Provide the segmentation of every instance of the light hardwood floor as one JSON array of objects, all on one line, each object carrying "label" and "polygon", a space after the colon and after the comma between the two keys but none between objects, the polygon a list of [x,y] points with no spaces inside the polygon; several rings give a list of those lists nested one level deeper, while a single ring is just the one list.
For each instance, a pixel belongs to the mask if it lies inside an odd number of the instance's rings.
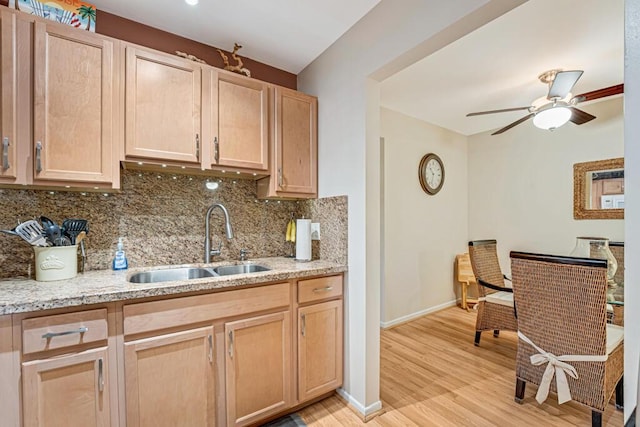
[{"label": "light hardwood floor", "polygon": [[[368,422],[369,427],[392,426],[589,426],[591,422],[591,410],[576,403],[557,404],[557,396],[552,393],[544,404],[538,405],[534,397],[537,387],[529,385],[522,405],[514,403],[515,377],[515,358],[517,342],[515,333],[503,332],[498,339],[484,332],[479,348],[473,346],[475,311],[466,312],[458,307],[452,307],[381,332],[381,396],[384,413]],[[336,395],[299,411],[299,414],[310,427],[365,425]],[[608,426],[623,426],[623,413],[610,404],[603,417],[603,423]]]}]

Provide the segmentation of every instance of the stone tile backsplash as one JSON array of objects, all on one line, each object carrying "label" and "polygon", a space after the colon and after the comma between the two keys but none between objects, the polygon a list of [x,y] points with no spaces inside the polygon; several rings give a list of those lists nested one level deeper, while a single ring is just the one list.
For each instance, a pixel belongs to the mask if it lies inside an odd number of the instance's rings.
[{"label": "stone tile backsplash", "polygon": [[[201,176],[178,175],[132,170],[122,170],[121,192],[108,194],[34,190],[0,189],[0,228],[13,228],[18,220],[24,221],[44,215],[60,223],[65,218],[83,218],[89,221],[90,231],[85,240],[88,258],[87,269],[106,269],[110,268],[118,237],[122,235],[130,267],[194,263],[202,262],[204,253],[204,219],[207,208],[213,203],[220,202],[228,209],[234,232],[234,239],[227,241],[224,235],[223,219],[220,209],[212,213],[211,224],[214,247],[222,242],[222,255],[213,260],[237,260],[241,248],[249,249],[249,258],[280,256],[290,253],[290,244],[285,242],[286,224],[293,213],[295,218],[305,217],[321,223],[321,242],[313,241],[313,258],[346,263],[347,223],[347,196],[313,200],[287,201],[260,200],[256,199],[256,184],[253,180],[208,178]],[[19,277],[33,277],[33,249],[18,237],[0,234],[0,278]],[[204,187],[207,180],[219,182],[218,190],[210,191]]]}]

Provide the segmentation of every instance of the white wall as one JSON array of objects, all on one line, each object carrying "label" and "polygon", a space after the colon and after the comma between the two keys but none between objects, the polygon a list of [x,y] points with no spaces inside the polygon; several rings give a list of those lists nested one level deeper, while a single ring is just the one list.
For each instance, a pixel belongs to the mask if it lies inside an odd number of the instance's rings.
[{"label": "white wall", "polygon": [[625,90],[624,100],[625,118],[624,122],[625,152],[625,267],[625,282],[631,285],[625,287],[625,372],[624,403],[625,421],[629,417],[632,410],[636,407],[638,400],[638,372],[640,348],[640,336],[637,332],[637,327],[640,323],[640,312],[638,308],[640,300],[640,269],[640,199],[640,152],[640,85],[640,0],[625,0]]},{"label": "white wall", "polygon": [[[382,325],[386,327],[454,303],[456,298],[453,267],[456,254],[467,251],[467,221],[468,215],[467,192],[467,137],[388,109],[381,108],[381,129],[384,140],[384,265]],[[436,153],[443,161],[445,168],[445,182],[440,192],[433,196],[427,195],[418,183],[418,166],[422,157],[431,152]]]},{"label": "white wall", "polygon": [[[576,236],[602,236],[618,241],[624,241],[624,220],[573,220],[573,163],[623,157],[624,151],[622,97],[592,104],[584,104],[581,108],[597,116],[594,121],[578,126],[570,123],[552,132],[539,130],[530,121],[519,125],[500,135],[495,136],[485,133],[469,137],[469,240],[497,238],[500,261],[504,272],[510,271],[509,250],[517,250],[546,253],[567,254],[574,248]],[[505,124],[515,119],[506,116]]]},{"label": "white wall", "polygon": [[376,82],[368,78],[374,75],[377,81],[444,46],[520,4],[523,0],[384,0],[339,39],[298,76],[298,89],[319,96],[319,197],[347,195],[349,199],[349,270],[346,287],[345,381],[342,395],[363,414],[371,413],[382,407],[379,398],[379,334],[380,312],[380,188],[379,121],[379,90]]}]

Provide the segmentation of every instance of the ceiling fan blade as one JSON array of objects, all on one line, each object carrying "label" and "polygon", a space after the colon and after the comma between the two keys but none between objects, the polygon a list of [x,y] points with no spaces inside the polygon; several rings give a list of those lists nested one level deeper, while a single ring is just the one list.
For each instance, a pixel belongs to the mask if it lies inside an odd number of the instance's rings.
[{"label": "ceiling fan blade", "polygon": [[570,119],[570,121],[576,124],[576,125],[580,125],[588,122],[596,118],[596,117],[584,111],[574,107],[572,109],[572,115]]},{"label": "ceiling fan blade", "polygon": [[504,127],[491,134],[492,136],[500,134],[524,122],[529,119],[535,115],[534,113],[531,113],[527,115]]},{"label": "ceiling fan blade", "polygon": [[573,98],[580,102],[584,102],[593,100],[605,97],[624,93],[624,84],[620,84],[596,90],[578,95]]},{"label": "ceiling fan blade", "polygon": [[519,107],[503,109],[495,110],[484,111],[480,112],[468,113],[466,116],[468,117],[481,115],[497,113],[508,112],[515,111],[528,110],[532,107],[528,106],[526,107]]},{"label": "ceiling fan blade", "polygon": [[547,96],[548,99],[556,98],[561,99],[566,97],[583,73],[583,70],[575,70],[571,71],[561,71],[557,73],[550,87],[549,92]]}]

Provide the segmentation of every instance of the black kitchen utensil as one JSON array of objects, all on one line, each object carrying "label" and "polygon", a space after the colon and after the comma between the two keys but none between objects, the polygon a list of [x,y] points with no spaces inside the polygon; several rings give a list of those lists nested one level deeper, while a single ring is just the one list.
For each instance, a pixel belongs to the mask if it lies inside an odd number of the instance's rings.
[{"label": "black kitchen utensil", "polygon": [[88,232],[88,224],[87,220],[81,219],[65,219],[62,224],[62,228],[65,235],[69,237],[72,245],[75,245],[77,236],[83,231]]},{"label": "black kitchen utensil", "polygon": [[64,246],[64,240],[62,237],[62,232],[59,226],[52,220],[44,216],[39,217],[44,230],[45,235],[50,243],[54,246]]}]

